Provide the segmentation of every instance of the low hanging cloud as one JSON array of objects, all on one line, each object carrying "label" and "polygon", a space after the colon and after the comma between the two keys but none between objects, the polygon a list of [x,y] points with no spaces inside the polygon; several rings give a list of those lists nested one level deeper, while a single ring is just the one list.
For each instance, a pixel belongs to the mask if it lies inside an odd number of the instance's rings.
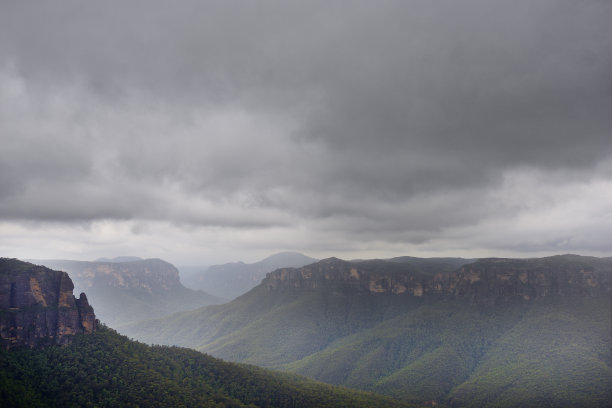
[{"label": "low hanging cloud", "polygon": [[22,231],[15,225],[69,226],[109,224],[117,236],[126,232],[171,251],[158,234],[197,240],[199,246],[236,243],[235,252],[294,249],[326,254],[333,249],[349,254],[464,252],[467,256],[489,251],[531,252],[564,251],[609,253],[611,212],[608,188],[612,179],[612,28],[612,4],[604,1],[420,1],[344,2],[213,1],[168,3],[152,1],[84,3],[67,1],[51,4],[5,3],[0,8],[0,216],[5,231]]}]

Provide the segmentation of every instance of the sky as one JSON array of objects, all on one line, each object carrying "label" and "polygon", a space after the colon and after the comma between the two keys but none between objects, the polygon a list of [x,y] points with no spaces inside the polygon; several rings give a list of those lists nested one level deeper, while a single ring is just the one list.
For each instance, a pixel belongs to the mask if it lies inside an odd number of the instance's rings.
[{"label": "sky", "polygon": [[298,251],[314,257],[381,258],[396,256],[531,257],[567,253],[612,257],[612,2],[604,0],[561,0],[235,1],[89,1],[0,1],[0,257],[92,259],[122,255],[163,258],[178,265],[207,265],[239,260],[253,262],[280,251]]}]

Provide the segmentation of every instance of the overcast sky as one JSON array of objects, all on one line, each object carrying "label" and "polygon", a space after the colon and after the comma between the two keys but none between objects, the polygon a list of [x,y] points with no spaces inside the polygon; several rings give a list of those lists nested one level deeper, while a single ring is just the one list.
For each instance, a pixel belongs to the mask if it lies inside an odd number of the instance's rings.
[{"label": "overcast sky", "polygon": [[294,250],[316,257],[365,258],[399,256],[536,256],[571,252],[612,257],[612,1],[596,0],[243,1],[48,1],[0,1],[0,257],[91,259],[103,256],[132,255],[163,258],[177,264],[209,264],[241,260],[252,262],[279,251]]}]

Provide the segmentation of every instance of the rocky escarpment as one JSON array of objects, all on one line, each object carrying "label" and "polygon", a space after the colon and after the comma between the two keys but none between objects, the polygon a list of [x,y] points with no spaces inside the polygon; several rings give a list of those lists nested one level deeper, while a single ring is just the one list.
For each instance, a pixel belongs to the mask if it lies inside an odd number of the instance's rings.
[{"label": "rocky escarpment", "polygon": [[436,293],[442,291],[440,284],[442,276],[430,275],[424,273],[418,268],[411,265],[381,261],[349,262],[334,258],[330,258],[301,268],[285,268],[277,270],[268,274],[262,284],[270,290],[282,288],[295,288],[311,290],[320,289],[331,289],[341,292],[361,292],[384,293],[420,296],[426,293]]},{"label": "rocky escarpment", "polygon": [[152,294],[166,292],[180,286],[179,272],[173,265],[160,259],[149,259],[126,262],[117,262],[113,261],[101,262],[94,262],[63,260],[35,260],[35,262],[51,268],[65,271],[69,273],[76,287],[80,290],[89,292],[89,288],[98,288],[102,287],[144,291]]},{"label": "rocky escarpment", "polygon": [[36,347],[48,344],[69,344],[73,335],[82,333],[87,334],[96,330],[97,324],[93,309],[89,304],[86,296],[83,292],[78,299],[73,296],[74,286],[67,273],[53,270],[14,259],[0,258],[0,346],[6,349],[18,346]]},{"label": "rocky escarpment", "polygon": [[427,271],[413,265],[378,260],[358,262],[349,262],[331,258],[300,268],[285,268],[269,273],[262,284],[270,291],[286,288],[306,290],[326,289],[341,292],[347,291],[420,297],[434,295],[450,296],[467,298],[477,303],[488,304],[518,298],[526,300],[553,295],[586,295],[591,296],[612,294],[612,259],[564,255],[537,259],[483,259],[454,270]]},{"label": "rocky escarpment", "polygon": [[526,300],[553,295],[566,296],[583,296],[612,295],[612,260],[605,258],[584,257],[573,255],[564,255],[537,259],[486,259],[465,266],[450,274],[448,278],[447,291],[457,296],[465,296],[483,302],[491,303],[497,299],[509,299],[519,297]]},{"label": "rocky escarpment", "polygon": [[77,292],[87,292],[89,301],[95,308],[98,319],[113,328],[120,329],[123,324],[151,319],[181,311],[196,309],[210,304],[221,303],[220,299],[201,291],[191,290],[182,285],[179,278],[179,271],[171,264],[160,259],[149,259],[124,262],[91,262],[71,260],[35,260],[31,262],[67,272],[72,280]]}]

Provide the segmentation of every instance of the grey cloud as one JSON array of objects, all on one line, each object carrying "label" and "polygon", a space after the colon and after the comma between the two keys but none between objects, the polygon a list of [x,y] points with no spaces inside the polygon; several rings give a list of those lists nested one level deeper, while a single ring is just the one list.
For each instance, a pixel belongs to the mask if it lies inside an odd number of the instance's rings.
[{"label": "grey cloud", "polygon": [[[0,159],[0,218],[76,221],[107,219],[166,220],[178,224],[255,228],[306,225],[328,234],[362,234],[365,239],[430,243],[449,229],[489,223],[491,219],[519,216],[524,208],[496,197],[507,175],[522,168],[549,174],[544,183],[556,186],[555,173],[577,184],[610,178],[608,162],[612,154],[612,3],[597,1],[429,1],[384,1],[375,2],[187,1],[178,2],[138,1],[85,3],[71,0],[51,3],[4,2],[0,7]],[[345,241],[329,244],[345,248]]]}]

